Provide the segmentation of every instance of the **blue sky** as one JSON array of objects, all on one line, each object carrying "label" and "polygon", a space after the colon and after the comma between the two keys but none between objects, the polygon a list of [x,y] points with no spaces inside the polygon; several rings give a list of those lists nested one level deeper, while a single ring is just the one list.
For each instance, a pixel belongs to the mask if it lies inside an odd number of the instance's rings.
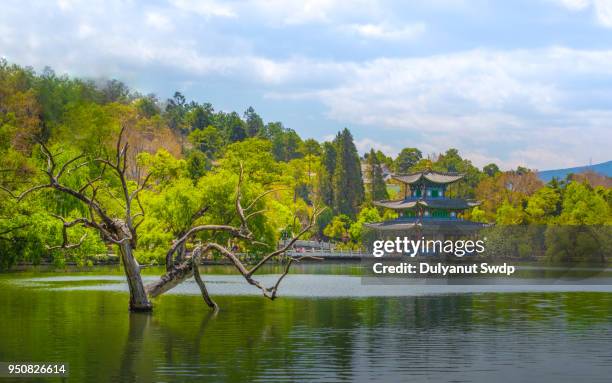
[{"label": "blue sky", "polygon": [[0,55],[10,61],[40,69],[49,65],[59,73],[97,78],[118,78],[143,93],[155,93],[163,100],[179,90],[189,98],[213,104],[217,109],[243,111],[251,104],[266,121],[281,121],[304,137],[327,139],[344,126],[351,129],[361,152],[373,147],[394,155],[404,147],[419,147],[426,155],[455,147],[479,167],[493,161],[505,168],[521,165],[539,169],[566,167],[611,160],[612,133],[612,0],[453,1],[449,0],[408,1],[272,0],[222,1],[218,0],[116,1],[11,1],[4,1],[0,13]]}]

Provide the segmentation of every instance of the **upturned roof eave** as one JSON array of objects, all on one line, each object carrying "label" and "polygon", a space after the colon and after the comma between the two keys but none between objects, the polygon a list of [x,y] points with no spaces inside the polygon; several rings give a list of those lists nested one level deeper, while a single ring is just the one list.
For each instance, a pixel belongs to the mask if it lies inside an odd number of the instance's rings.
[{"label": "upturned roof eave", "polygon": [[[424,178],[425,179],[433,183],[440,184],[450,184],[458,181],[465,177],[465,174],[461,173],[447,172],[422,171],[420,172],[411,173],[405,174],[396,174],[392,175],[392,179],[405,184],[412,184],[417,182]],[[446,180],[440,179],[440,177],[444,177],[451,178]]]},{"label": "upturned roof eave", "polygon": [[392,200],[374,201],[373,204],[377,206],[396,210],[411,209],[417,206],[432,208],[455,210],[463,210],[472,208],[481,204],[480,202],[474,201],[468,201],[460,199],[454,199],[432,200],[420,199],[418,200],[409,201],[403,200]]}]

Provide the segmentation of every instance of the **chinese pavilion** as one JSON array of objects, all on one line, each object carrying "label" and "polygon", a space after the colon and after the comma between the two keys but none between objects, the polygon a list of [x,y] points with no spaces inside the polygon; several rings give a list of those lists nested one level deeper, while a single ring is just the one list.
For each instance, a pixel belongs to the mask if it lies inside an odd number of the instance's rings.
[{"label": "chinese pavilion", "polygon": [[404,198],[397,200],[389,200],[375,201],[374,205],[398,211],[399,215],[397,219],[389,221],[368,224],[367,226],[380,234],[376,237],[398,235],[406,235],[406,231],[412,231],[419,228],[419,234],[432,234],[435,238],[439,233],[443,236],[459,236],[472,233],[482,228],[483,224],[462,219],[459,214],[480,204],[461,198],[450,198],[452,186],[463,178],[465,174],[426,170],[409,174],[393,175],[392,179],[403,184]]}]

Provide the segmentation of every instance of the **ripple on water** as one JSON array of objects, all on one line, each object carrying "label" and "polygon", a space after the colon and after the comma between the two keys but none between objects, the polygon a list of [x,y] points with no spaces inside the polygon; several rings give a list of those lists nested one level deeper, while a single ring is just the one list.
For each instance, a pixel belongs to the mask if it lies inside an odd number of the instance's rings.
[{"label": "ripple on water", "polygon": [[[134,381],[167,382],[234,381],[272,382],[399,381],[422,382],[454,381],[471,382],[606,382],[612,374],[612,294],[581,292],[559,292],[563,289],[592,289],[596,286],[519,286],[525,289],[546,291],[513,291],[511,286],[380,286],[362,285],[359,277],[295,274],[288,277],[281,291],[283,298],[273,302],[247,295],[260,293],[236,275],[205,275],[222,309],[217,315],[211,315],[203,305],[196,285],[189,281],[161,298],[152,314],[127,314],[127,294],[107,294],[104,290],[127,291],[121,275],[67,275],[37,278],[14,278],[0,290],[0,355],[7,359],[26,360],[26,356],[46,356],[70,362],[71,376],[75,381]],[[496,289],[517,292],[513,294],[496,294]],[[274,275],[261,276],[267,282],[272,282]],[[156,278],[145,276],[145,283]],[[85,293],[75,290],[100,290]]]},{"label": "ripple on water", "polygon": [[[559,285],[537,284],[513,285],[509,284],[491,285],[460,285],[398,284],[380,285],[364,284],[360,276],[338,275],[290,274],[283,281],[280,291],[282,296],[293,297],[386,297],[449,294],[519,292],[578,292],[582,291],[605,292],[612,292],[612,284],[596,285]],[[69,276],[56,276],[16,279],[12,282],[25,287],[44,288],[59,290],[129,291],[123,276],[113,275],[101,275],[89,276],[85,275]],[[260,291],[246,283],[241,275],[206,275],[204,278],[211,294],[232,296],[241,295],[260,295]],[[191,278],[168,292],[169,294],[200,295],[199,287]],[[266,285],[272,286],[279,275],[261,275],[258,279]],[[150,276],[143,276],[143,283],[154,282],[158,277]],[[549,305],[549,301],[542,301],[540,305]]]}]

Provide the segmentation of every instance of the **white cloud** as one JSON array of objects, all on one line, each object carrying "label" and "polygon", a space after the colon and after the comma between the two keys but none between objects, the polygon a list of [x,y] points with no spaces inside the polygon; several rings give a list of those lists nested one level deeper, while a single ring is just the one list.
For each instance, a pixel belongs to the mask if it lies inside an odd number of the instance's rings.
[{"label": "white cloud", "polygon": [[590,5],[590,0],[554,0],[564,7],[568,9],[573,11],[577,11],[582,10],[586,8]]},{"label": "white cloud", "polygon": [[302,0],[298,1],[276,0],[255,0],[233,1],[203,0],[170,0],[171,4],[178,9],[188,12],[192,12],[209,17],[240,17],[246,20],[256,18],[265,19],[269,24],[288,25],[299,25],[317,23],[332,23],[345,18],[350,18],[356,15],[372,15],[379,8],[378,1],[372,0]]},{"label": "white cloud", "polygon": [[612,28],[612,0],[594,0],[594,4],[595,12],[598,22],[603,26],[608,28]]},{"label": "white cloud", "polygon": [[146,20],[146,24],[156,29],[163,31],[169,31],[173,29],[173,25],[168,17],[158,12],[147,12],[145,20]]},{"label": "white cloud", "polygon": [[388,145],[366,137],[367,138],[357,139],[355,141],[355,145],[359,153],[363,154],[370,151],[371,149],[383,151],[386,155],[395,157],[399,151],[391,145]]},{"label": "white cloud", "polygon": [[73,5],[74,1],[70,0],[58,0],[57,3],[57,4],[60,9],[65,11],[71,9]]},{"label": "white cloud", "polygon": [[170,0],[170,3],[180,10],[191,12],[207,17],[218,17],[233,18],[238,15],[232,6],[215,0]]},{"label": "white cloud", "polygon": [[[305,113],[315,114],[322,107],[327,118],[339,126],[359,127],[356,136],[361,151],[373,147],[393,153],[405,146],[417,146],[426,153],[443,151],[455,146],[481,166],[492,161],[508,166],[524,165],[541,168],[578,165],[593,157],[594,161],[609,160],[609,144],[612,140],[612,115],[609,96],[612,92],[612,50],[571,49],[559,47],[507,50],[477,49],[430,55],[409,52],[411,56],[381,57],[374,47],[355,54],[330,50],[337,48],[338,39],[328,46],[322,42],[314,49],[292,50],[290,46],[257,48],[248,35],[254,31],[289,33],[295,29],[301,34],[316,28],[328,28],[331,32],[352,24],[351,32],[372,39],[397,39],[415,35],[415,24],[384,22],[399,19],[379,12],[375,3],[367,1],[346,11],[350,4],[344,1],[292,2],[276,0],[248,0],[243,7],[236,2],[172,0],[173,7],[138,6],[130,2],[89,3],[65,0],[63,10],[42,1],[32,8],[31,14],[51,16],[20,18],[22,6],[18,1],[4,5],[0,18],[0,50],[10,61],[40,69],[48,64],[61,73],[66,72],[82,76],[106,76],[119,78],[133,85],[141,80],[165,98],[169,90],[154,88],[160,84],[223,84],[214,89],[230,100],[224,107],[231,107],[232,97],[243,92],[253,98],[269,96],[266,102],[282,107],[288,99]],[[251,23],[246,34],[234,27],[246,20]],[[597,7],[605,17],[607,8],[589,3],[588,7]],[[287,24],[301,24],[300,28],[285,28]],[[309,57],[295,52],[311,52]],[[310,26],[305,23],[331,23]]]},{"label": "white cloud", "polygon": [[89,38],[95,34],[95,29],[90,25],[86,23],[82,23],[78,26],[78,30],[77,35],[80,39],[85,39]]},{"label": "white cloud", "polygon": [[595,18],[599,25],[608,28],[612,28],[612,0],[554,0],[560,5],[571,11],[581,11],[587,9],[592,8]]},{"label": "white cloud", "polygon": [[384,40],[411,40],[422,35],[424,33],[426,28],[424,23],[405,24],[401,26],[393,26],[386,23],[373,24],[367,23],[369,24],[350,24],[344,28],[350,32],[355,33],[365,38],[379,39]]},{"label": "white cloud", "polygon": [[242,4],[245,10],[245,16],[249,16],[253,13],[264,16],[268,21],[275,24],[298,25],[314,23],[333,23],[359,15],[369,15],[370,17],[377,13],[379,8],[379,2],[374,0],[302,0],[298,1],[276,0],[250,0]]},{"label": "white cloud", "polygon": [[329,22],[330,13],[338,6],[338,1],[328,0],[310,0],[296,1],[274,0],[257,0],[250,3],[261,12],[267,14],[271,17],[280,20],[284,23],[289,24],[301,24],[313,22]]},{"label": "white cloud", "polygon": [[[577,109],[572,103],[589,97],[589,86],[576,88],[571,83],[594,76],[612,78],[612,51],[588,51],[554,47],[549,49],[506,51],[476,50],[417,58],[388,58],[359,62],[342,62],[296,58],[277,60],[255,55],[206,55],[188,43],[180,42],[170,45],[147,39],[129,41],[118,35],[88,42],[95,47],[96,53],[91,60],[102,57],[109,62],[121,62],[135,68],[161,66],[174,73],[178,70],[190,79],[219,78],[269,86],[275,99],[310,99],[324,104],[328,117],[342,125],[374,126],[381,134],[375,138],[357,138],[357,144],[361,153],[373,147],[391,154],[406,146],[417,146],[426,153],[443,151],[450,147],[456,147],[464,153],[476,153],[472,161],[479,166],[491,162],[510,167],[522,165],[543,169],[553,167],[578,165],[592,157],[596,160],[608,160],[608,148],[600,143],[612,141],[612,112],[595,109],[589,110]],[[63,56],[64,66],[90,68],[91,63],[78,56],[68,63]],[[297,83],[310,89],[302,92],[289,91]]]},{"label": "white cloud", "polygon": [[[372,126],[389,131],[395,146],[417,146],[428,152],[441,152],[450,147],[456,147],[466,152],[480,154],[474,161],[480,166],[493,161],[509,166],[526,165],[542,169],[557,166],[572,166],[582,163],[592,156],[604,160],[608,159],[608,149],[598,143],[612,141],[612,112],[595,108],[584,110],[574,104],[593,97],[587,83],[595,78],[610,78],[612,74],[612,51],[590,51],[553,47],[548,49],[505,51],[477,50],[418,58],[380,59],[359,63],[331,63],[324,69],[326,73],[333,72],[339,83],[293,96],[315,99],[327,106],[328,117],[341,123]],[[294,66],[295,74],[286,74],[287,81],[294,80],[302,72],[315,79],[318,72],[303,62],[306,67]],[[506,153],[500,160],[499,147]],[[319,63],[318,68],[323,71],[324,66]],[[606,87],[605,95],[612,91]]]}]

